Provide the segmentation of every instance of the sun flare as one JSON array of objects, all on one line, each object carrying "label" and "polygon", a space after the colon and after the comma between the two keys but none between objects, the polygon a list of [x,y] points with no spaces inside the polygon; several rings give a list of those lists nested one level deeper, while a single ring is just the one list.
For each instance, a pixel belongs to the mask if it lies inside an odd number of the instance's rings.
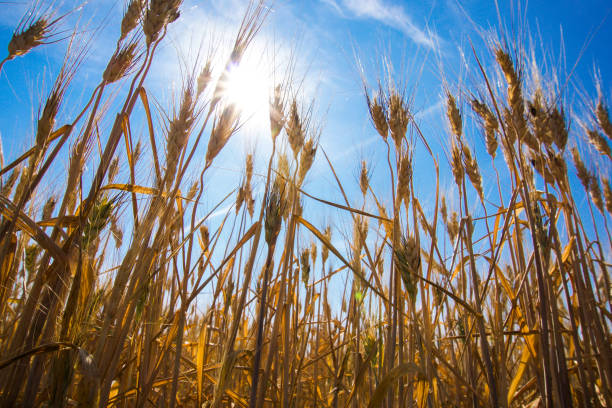
[{"label": "sun flare", "polygon": [[251,58],[243,58],[239,64],[234,64],[229,67],[226,82],[223,87],[224,98],[229,102],[234,104],[241,113],[241,120],[244,126],[248,129],[256,131],[261,131],[269,128],[269,97],[272,87],[271,76],[263,63]]}]

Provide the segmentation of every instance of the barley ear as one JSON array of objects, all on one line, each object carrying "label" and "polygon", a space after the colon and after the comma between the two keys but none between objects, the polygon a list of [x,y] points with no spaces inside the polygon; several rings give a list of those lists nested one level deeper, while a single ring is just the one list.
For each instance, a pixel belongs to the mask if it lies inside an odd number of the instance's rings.
[{"label": "barley ear", "polygon": [[55,196],[51,196],[47,201],[44,206],[41,215],[43,220],[46,220],[50,219],[57,203],[57,199]]},{"label": "barley ear", "polygon": [[136,51],[137,43],[133,42],[119,48],[113,55],[110,60],[103,74],[103,78],[106,83],[112,83],[117,81],[124,77],[129,71],[136,61]]},{"label": "barley ear", "polygon": [[272,186],[265,203],[265,211],[264,222],[265,238],[268,245],[272,245],[275,242],[281,227],[282,221],[282,217],[286,204],[284,197],[283,187],[284,183],[277,179],[272,184]]},{"label": "barley ear", "polygon": [[1,193],[4,197],[9,197],[12,191],[15,184],[21,173],[21,168],[17,166],[11,173],[6,181],[2,186]]},{"label": "barley ear", "polygon": [[192,86],[188,83],[183,92],[183,96],[179,110],[174,116],[170,122],[168,129],[167,141],[166,168],[165,180],[163,187],[168,188],[174,180],[179,158],[186,145],[193,124],[195,120],[194,113],[195,102],[193,96]]},{"label": "barley ear", "polygon": [[602,99],[600,99],[596,108],[596,114],[599,126],[610,140],[612,140],[612,124],[610,118],[609,112],[607,108],[604,104]]},{"label": "barley ear", "polygon": [[564,150],[566,146],[568,139],[568,130],[566,125],[565,116],[563,109],[558,109],[556,106],[551,113],[549,117],[548,123],[549,131],[551,132],[553,141],[559,150]]},{"label": "barley ear", "polygon": [[366,91],[366,97],[371,120],[375,128],[381,137],[385,140],[387,139],[389,129],[388,118],[388,109],[384,100],[382,96],[382,92],[380,92],[371,99],[369,95]]},{"label": "barley ear", "polygon": [[277,85],[274,90],[273,95],[270,101],[270,117],[271,135],[273,142],[277,138],[285,124],[284,103],[282,89],[281,85]]},{"label": "barley ear", "polygon": [[409,120],[408,109],[401,95],[396,90],[392,90],[389,97],[389,129],[397,151],[400,151],[402,141],[405,137]]},{"label": "barley ear", "polygon": [[588,129],[587,134],[590,144],[601,154],[606,156],[610,159],[612,159],[612,151],[605,138],[597,131],[592,129]]},{"label": "barley ear", "polygon": [[452,94],[447,93],[447,115],[452,133],[459,139],[462,134],[462,120],[461,115],[457,106],[456,101]]},{"label": "barley ear", "polygon": [[297,159],[298,155],[303,147],[305,137],[305,133],[304,126],[299,114],[296,100],[294,99],[292,102],[290,109],[289,118],[285,125],[288,141],[295,158]]},{"label": "barley ear", "polygon": [[19,31],[19,30],[14,32],[8,46],[8,55],[5,59],[10,60],[18,56],[24,55],[37,46],[43,44],[49,33],[51,25],[46,17],[42,17],[31,24],[27,29]]},{"label": "barley ear", "polygon": [[589,193],[591,197],[593,202],[598,210],[603,214],[604,212],[604,202],[601,189],[599,183],[598,179],[591,173],[591,179],[589,185]]},{"label": "barley ear", "polygon": [[482,179],[477,162],[475,157],[473,157],[469,148],[467,145],[463,144],[463,159],[465,164],[465,168],[467,175],[475,189],[476,189],[481,200],[484,198],[483,196]]},{"label": "barley ear", "polygon": [[574,164],[577,171],[577,175],[581,183],[586,191],[591,191],[589,186],[591,181],[591,176],[590,172],[586,167],[580,156],[580,155],[576,147],[572,147],[571,151]]},{"label": "barley ear", "polygon": [[603,184],[603,196],[605,200],[605,207],[608,213],[612,215],[612,189],[610,185],[610,182],[608,178],[603,178],[602,182]]},{"label": "barley ear", "polygon": [[488,154],[493,158],[495,158],[498,143],[496,135],[499,125],[496,117],[486,105],[476,99],[472,99],[472,108],[482,120],[485,132],[485,141]]},{"label": "barley ear", "polygon": [[453,211],[451,214],[450,220],[448,221],[447,228],[448,233],[451,240],[453,242],[455,241],[458,235],[459,231],[459,225],[458,216],[457,212]]},{"label": "barley ear", "polygon": [[301,252],[300,257],[300,269],[302,281],[305,286],[309,285],[308,284],[310,273],[311,268],[310,263],[310,253],[309,249],[305,249]]},{"label": "barley ear", "polygon": [[398,176],[398,181],[397,192],[399,205],[403,201],[407,203],[409,202],[410,186],[410,182],[412,178],[412,163],[409,155],[405,154],[402,158],[400,164]]},{"label": "barley ear", "polygon": [[311,137],[305,143],[300,154],[299,168],[298,175],[298,185],[302,184],[308,171],[309,171],[314,161],[317,149],[317,144]]},{"label": "barley ear", "polygon": [[166,25],[173,22],[178,18],[179,14],[178,10],[181,4],[182,0],[149,0],[149,6],[145,13],[143,21],[143,30],[145,35],[147,47],[149,46],[158,39],[160,34]]},{"label": "barley ear", "polygon": [[229,104],[224,107],[220,115],[214,121],[212,130],[207,149],[206,157],[205,161],[207,166],[209,166],[225,145],[231,136],[237,129],[238,113],[233,104]]},{"label": "barley ear", "polygon": [[369,172],[367,166],[366,160],[362,160],[361,164],[361,168],[359,180],[360,189],[362,193],[362,194],[365,198],[369,185]]},{"label": "barley ear", "polygon": [[417,289],[416,280],[414,275],[418,274],[421,261],[419,245],[414,237],[408,236],[408,238],[402,237],[399,244],[394,251],[394,260],[395,266],[399,271],[406,290],[412,300],[415,300]]},{"label": "barley ear", "polygon": [[461,150],[453,140],[451,147],[451,168],[456,184],[460,187],[463,179],[464,173]]},{"label": "barley ear", "polygon": [[445,223],[447,223],[448,217],[448,211],[447,207],[446,200],[445,196],[442,196],[441,199],[440,213],[442,216],[442,221]]},{"label": "barley ear", "polygon": [[142,14],[144,7],[144,0],[130,0],[124,14],[121,24],[121,30],[120,41],[124,39],[138,24]]},{"label": "barley ear", "polygon": [[[329,256],[329,248],[325,245],[323,245],[321,251],[321,255],[323,264],[326,262]],[[331,242],[332,235],[331,234],[331,227],[328,225],[325,229],[323,234],[328,242]]]}]

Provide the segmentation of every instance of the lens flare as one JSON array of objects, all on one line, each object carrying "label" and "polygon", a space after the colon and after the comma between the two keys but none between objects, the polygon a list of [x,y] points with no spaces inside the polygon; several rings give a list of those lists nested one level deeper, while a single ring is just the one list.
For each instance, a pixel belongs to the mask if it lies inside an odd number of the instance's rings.
[{"label": "lens flare", "polygon": [[272,87],[269,74],[263,65],[252,59],[248,59],[244,58],[239,64],[234,64],[229,67],[225,82],[223,86],[223,96],[225,100],[233,104],[239,109],[244,127],[250,130],[262,131],[269,128],[269,97]]}]

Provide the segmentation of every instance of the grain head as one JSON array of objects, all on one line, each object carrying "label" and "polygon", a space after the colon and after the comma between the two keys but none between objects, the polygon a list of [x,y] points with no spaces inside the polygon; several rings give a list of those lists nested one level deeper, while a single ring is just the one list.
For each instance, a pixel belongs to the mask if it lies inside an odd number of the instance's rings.
[{"label": "grain head", "polygon": [[412,300],[414,300],[416,296],[417,288],[415,275],[418,275],[421,262],[420,249],[415,238],[411,236],[406,237],[402,237],[395,249],[394,254],[394,260],[395,266],[399,271],[406,290]]},{"label": "grain head", "polygon": [[369,185],[369,178],[370,178],[366,160],[362,160],[359,180],[359,184],[361,192],[364,197],[366,196]]},{"label": "grain head", "polygon": [[130,0],[124,14],[121,24],[121,28],[120,41],[124,39],[139,23],[141,18],[145,3],[145,0]]},{"label": "grain head", "polygon": [[609,139],[612,140],[612,124],[610,118],[609,112],[602,99],[600,98],[596,108],[596,115],[599,126]]},{"label": "grain head", "polygon": [[14,32],[8,46],[8,54],[7,59],[12,59],[18,56],[24,55],[37,46],[43,44],[48,37],[52,24],[46,16],[38,19],[28,27]]},{"label": "grain head", "polygon": [[388,123],[391,135],[397,151],[401,150],[402,141],[405,137],[409,120],[408,109],[402,95],[395,90],[390,91],[388,106],[389,104],[389,112],[388,114],[389,118]]},{"label": "grain head", "polygon": [[597,131],[593,129],[587,129],[586,134],[587,132],[588,139],[591,145],[601,154],[608,157],[608,159],[612,159],[612,151],[606,140],[603,135],[602,135]]},{"label": "grain head", "polygon": [[[278,136],[285,125],[284,102],[284,95],[282,91],[282,87],[279,83],[274,89],[273,95],[270,101],[270,115],[271,137],[274,142]],[[293,110],[293,104],[292,107]]]},{"label": "grain head", "polygon": [[119,80],[128,74],[131,68],[133,67],[137,60],[136,54],[137,50],[137,42],[132,42],[127,44],[126,44],[117,49],[111,58],[103,74],[103,78],[105,82],[110,84]]},{"label": "grain head", "polygon": [[385,140],[387,139],[389,129],[388,118],[388,108],[384,99],[381,92],[378,92],[372,99],[366,91],[366,97],[371,120],[375,128],[381,137]]},{"label": "grain head", "polygon": [[290,146],[296,160],[304,144],[305,136],[305,127],[299,112],[298,109],[296,100],[294,99],[291,104],[289,115],[289,117],[285,125],[285,128]]},{"label": "grain head", "polygon": [[451,130],[453,134],[460,140],[462,133],[462,119],[461,114],[457,106],[456,101],[453,95],[447,92],[447,115]]},{"label": "grain head", "polygon": [[498,143],[496,133],[498,130],[498,123],[497,119],[493,113],[488,107],[487,105],[473,98],[472,103],[472,108],[482,120],[485,133],[485,141],[488,154],[493,158],[495,158]]}]

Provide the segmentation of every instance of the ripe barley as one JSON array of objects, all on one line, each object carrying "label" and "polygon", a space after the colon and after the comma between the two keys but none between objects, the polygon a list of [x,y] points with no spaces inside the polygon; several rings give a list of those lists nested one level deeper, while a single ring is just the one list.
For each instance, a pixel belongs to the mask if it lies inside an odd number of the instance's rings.
[{"label": "ripe barley", "polygon": [[588,139],[592,146],[601,154],[606,156],[610,159],[612,159],[612,151],[605,138],[600,133],[593,129],[588,129],[587,132]]},{"label": "ripe barley", "polygon": [[12,171],[5,183],[2,186],[1,194],[5,197],[10,197],[10,195],[15,184],[21,173],[21,168],[19,167]]},{"label": "ripe barley", "polygon": [[288,180],[290,177],[290,168],[289,161],[287,155],[283,153],[279,153],[277,163],[277,171],[278,173],[283,179]]},{"label": "ripe barley", "polygon": [[369,185],[369,172],[367,166],[366,160],[362,160],[361,164],[361,168],[359,180],[360,189],[362,193],[362,194],[365,198]]},{"label": "ripe barley", "polygon": [[44,205],[41,216],[43,220],[46,220],[51,219],[52,215],[53,212],[57,203],[57,199],[55,196],[51,196]]},{"label": "ripe barley", "polygon": [[543,179],[548,183],[552,184],[554,181],[553,175],[548,168],[544,155],[537,153],[539,152],[530,151],[528,156],[532,166]]},{"label": "ripe barley", "polygon": [[566,124],[565,117],[563,109],[558,109],[556,106],[551,113],[548,120],[548,124],[549,132],[551,133],[553,141],[559,150],[564,150],[566,146],[568,139],[568,132]]},{"label": "ripe barley", "polygon": [[206,166],[209,166],[225,145],[236,129],[239,116],[234,104],[227,104],[215,120],[209,141],[205,160]]},{"label": "ripe barley", "polygon": [[505,77],[508,87],[508,103],[515,115],[519,115],[522,116],[524,110],[520,79],[515,69],[514,64],[509,54],[501,49],[496,49],[496,59]]},{"label": "ripe barley", "polygon": [[485,135],[485,141],[488,154],[493,158],[495,158],[498,143],[496,135],[499,125],[495,116],[487,106],[476,99],[472,99],[472,108],[480,117],[484,123]]},{"label": "ripe barley", "polygon": [[66,69],[66,66],[63,66],[46,101],[42,112],[39,117],[37,124],[36,137],[36,146],[40,149],[46,144],[54,128],[57,115],[65,94],[67,88],[72,77]]},{"label": "ripe barley", "polygon": [[317,258],[318,254],[318,248],[316,242],[313,240],[311,243],[309,252],[311,259],[312,264],[315,265],[316,263]]},{"label": "ripe barley", "polygon": [[284,104],[284,97],[280,83],[274,89],[273,96],[270,101],[270,110],[269,117],[270,115],[271,137],[274,142],[278,136],[285,125]]},{"label": "ripe barley", "polygon": [[317,149],[317,142],[311,138],[306,141],[303,147],[300,154],[299,166],[298,177],[298,185],[302,184],[304,180],[306,175],[310,169],[314,161]]},{"label": "ripe barley", "polygon": [[580,155],[576,147],[572,147],[571,151],[574,164],[577,171],[577,175],[586,192],[591,190],[589,186],[592,178],[590,171],[586,167],[580,156]]},{"label": "ripe barley", "polygon": [[120,226],[119,227],[119,222],[116,215],[113,215],[111,218],[110,225],[109,229],[115,241],[115,246],[117,249],[121,247],[123,243],[123,232]]},{"label": "ripe barley", "polygon": [[609,112],[607,108],[604,104],[602,99],[600,99],[596,108],[596,115],[599,125],[608,138],[612,140],[612,124],[610,120]]},{"label": "ripe barley", "polygon": [[15,31],[8,45],[8,55],[5,59],[10,60],[14,58],[25,54],[37,46],[43,44],[48,37],[53,23],[50,23],[48,17],[42,17],[30,25],[27,29],[19,31]]},{"label": "ripe barley", "polygon": [[419,273],[419,269],[421,262],[420,249],[416,239],[412,236],[402,237],[394,252],[394,262],[395,266],[399,271],[406,290],[412,300],[414,300],[416,296],[417,288],[415,275]]},{"label": "ripe barley", "polygon": [[605,200],[605,207],[608,213],[612,215],[612,187],[610,186],[610,182],[608,178],[604,178],[602,179],[603,187],[603,196]]},{"label": "ripe barley", "polygon": [[[322,263],[325,264],[329,256],[329,248],[327,245],[323,245],[321,251],[321,253]],[[330,243],[332,238],[331,232],[331,228],[328,224],[325,229],[323,234],[328,243]]]},{"label": "ripe barley", "polygon": [[599,211],[603,214],[604,212],[604,202],[601,189],[597,177],[591,174],[591,179],[589,183],[589,193],[591,197],[593,202]]},{"label": "ripe barley", "polygon": [[449,93],[447,93],[447,115],[452,133],[460,140],[462,133],[462,120],[461,115],[457,106],[455,98]]},{"label": "ripe barley", "polygon": [[211,62],[208,60],[202,70],[198,76],[197,81],[197,86],[196,95],[199,97],[205,90],[208,86],[212,78],[212,71]]},{"label": "ripe barley", "polygon": [[549,123],[552,117],[548,115],[548,110],[544,105],[544,98],[541,89],[537,88],[532,101],[528,102],[529,120],[532,125],[533,133],[537,143],[538,142],[546,146],[550,147],[554,141],[552,131],[551,133]]},{"label": "ripe barley", "polygon": [[513,144],[516,139],[527,144],[532,150],[538,150],[539,146],[535,137],[529,132],[524,115],[525,110],[520,77],[517,73],[514,65],[509,55],[501,49],[497,49],[496,54],[497,61],[505,77],[507,84],[507,99],[510,110],[506,109],[504,116],[506,132],[510,139],[510,144]]},{"label": "ripe barley", "polygon": [[145,35],[147,47],[149,46],[158,39],[160,34],[166,25],[174,21],[178,18],[179,14],[178,10],[181,4],[182,0],[150,0],[149,5],[145,13],[143,24],[143,30]]},{"label": "ripe barley", "polygon": [[108,183],[112,183],[117,175],[119,170],[119,158],[115,156],[112,160],[109,166],[108,175]]},{"label": "ripe barley", "polygon": [[454,179],[457,186],[461,187],[462,179],[463,181],[464,172],[462,160],[462,154],[460,149],[454,141],[451,147],[451,168]]},{"label": "ripe barley", "polygon": [[385,140],[387,139],[389,129],[388,118],[388,109],[384,99],[381,92],[380,92],[372,98],[366,93],[368,108],[370,113],[370,117],[375,128],[381,137]]},{"label": "ripe barley", "polygon": [[389,97],[389,118],[388,122],[391,135],[397,151],[400,151],[401,144],[406,134],[409,119],[407,107],[401,95],[396,90],[392,90]]},{"label": "ripe barley", "polygon": [[285,126],[287,137],[295,159],[297,160],[298,155],[301,150],[304,143],[305,133],[304,126],[299,114],[295,98],[292,102],[290,109],[289,118]]},{"label": "ripe barley", "polygon": [[244,186],[240,186],[237,191],[235,205],[235,210],[236,214],[239,212],[244,202],[245,196]]},{"label": "ripe barley", "polygon": [[133,42],[123,46],[114,53],[109,62],[103,74],[104,81],[109,84],[117,81],[124,77],[134,65],[137,59],[136,56],[137,42]]},{"label": "ripe barley", "polygon": [[130,0],[130,1],[125,11],[121,24],[121,28],[120,41],[124,39],[138,24],[142,15],[145,3],[144,0]]},{"label": "ripe barley", "polygon": [[410,184],[412,177],[412,164],[410,156],[406,153],[401,160],[399,169],[397,185],[398,205],[401,205],[401,202],[409,203],[410,195]]},{"label": "ripe barley", "polygon": [[441,202],[440,212],[442,216],[442,220],[446,225],[448,218],[448,212],[447,207],[446,200],[445,196],[442,196],[441,201]]},{"label": "ripe barley", "polygon": [[469,148],[466,144],[462,144],[463,152],[463,159],[465,166],[465,170],[472,184],[477,191],[479,196],[482,200],[484,198],[483,193],[482,183],[482,179],[476,158],[472,156],[471,152]]},{"label": "ripe barley", "polygon": [[559,185],[566,187],[567,173],[567,164],[564,158],[561,153],[555,153],[549,157],[550,170],[553,176]]},{"label": "ripe barley", "polygon": [[307,286],[309,281],[311,267],[310,264],[310,253],[309,249],[304,249],[301,253],[299,258],[300,260],[300,266],[301,278],[304,285]]},{"label": "ripe barley", "polygon": [[179,110],[170,122],[168,129],[166,155],[166,169],[165,182],[163,188],[169,188],[174,180],[179,158],[181,153],[185,147],[193,124],[195,120],[194,112],[195,104],[193,97],[191,85],[187,85],[183,92],[183,96]]},{"label": "ripe barley", "polygon": [[453,211],[451,215],[450,219],[447,225],[447,229],[451,242],[455,241],[459,233],[459,223],[458,216],[457,212]]},{"label": "ripe barley", "polygon": [[277,178],[272,184],[272,187],[269,193],[268,197],[266,197],[265,208],[264,226],[266,242],[271,245],[278,235],[282,222],[282,215],[287,205],[284,196],[284,187],[285,183]]}]

